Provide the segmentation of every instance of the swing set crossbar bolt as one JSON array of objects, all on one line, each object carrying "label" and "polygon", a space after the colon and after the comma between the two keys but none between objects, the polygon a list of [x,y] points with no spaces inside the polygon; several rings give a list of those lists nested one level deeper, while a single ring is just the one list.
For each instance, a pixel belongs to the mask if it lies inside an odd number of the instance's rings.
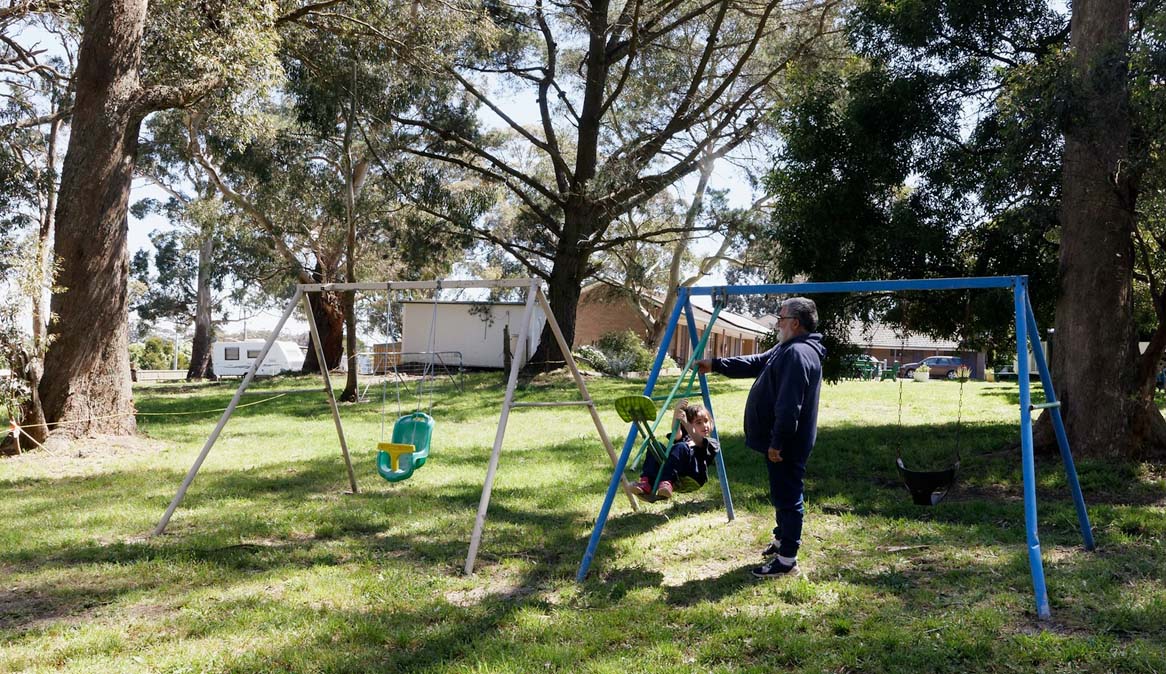
[{"label": "swing set crossbar bolt", "polygon": [[1054,402],[1050,402],[1030,405],[1029,409],[1032,411],[1045,409],[1058,408],[1062,406],[1059,400]]}]

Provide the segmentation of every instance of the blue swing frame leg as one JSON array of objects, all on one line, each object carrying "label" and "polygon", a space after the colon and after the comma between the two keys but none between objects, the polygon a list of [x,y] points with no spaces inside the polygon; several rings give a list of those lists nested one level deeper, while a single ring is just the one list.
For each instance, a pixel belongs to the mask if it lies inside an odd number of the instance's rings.
[{"label": "blue swing frame leg", "polygon": [[[732,498],[723,462],[723,452],[718,452],[715,456],[718,478],[722,492],[722,497],[726,510],[728,521],[734,521],[735,515]],[[691,307],[691,303],[686,296],[684,308],[690,339],[694,347],[700,341],[695,327],[695,318]],[[698,376],[703,402],[711,418],[715,418],[705,375],[698,372]],[[719,436],[715,423],[711,434],[719,444]],[[671,342],[662,342],[665,346]]]},{"label": "blue swing frame leg", "polygon": [[[1096,549],[1090,521],[1074,462],[1069,446],[1061,411],[1059,405],[1047,408],[1046,413],[1050,413],[1067,480],[1074,502],[1085,549],[1091,551]],[[1025,299],[1025,315],[1033,354],[1037,365],[1047,403],[1058,403],[1046,360],[1038,339],[1039,334],[1030,299],[1026,292]]]},{"label": "blue swing frame leg", "polygon": [[1021,427],[1021,439],[1024,509],[1028,556],[1038,617],[1046,620],[1051,614],[1044,575],[1040,544],[1038,534],[1032,428],[1031,421],[1031,400],[1027,348],[1028,342],[1027,321],[1021,319],[1025,311],[1026,285],[1017,281],[1013,287],[1016,328]]}]

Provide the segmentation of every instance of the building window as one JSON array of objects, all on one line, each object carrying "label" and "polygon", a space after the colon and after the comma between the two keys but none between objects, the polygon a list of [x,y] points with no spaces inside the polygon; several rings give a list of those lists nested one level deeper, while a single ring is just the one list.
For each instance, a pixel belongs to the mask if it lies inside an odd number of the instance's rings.
[{"label": "building window", "polygon": [[236,361],[240,359],[240,351],[238,347],[226,347],[224,350],[224,360],[234,360]]}]

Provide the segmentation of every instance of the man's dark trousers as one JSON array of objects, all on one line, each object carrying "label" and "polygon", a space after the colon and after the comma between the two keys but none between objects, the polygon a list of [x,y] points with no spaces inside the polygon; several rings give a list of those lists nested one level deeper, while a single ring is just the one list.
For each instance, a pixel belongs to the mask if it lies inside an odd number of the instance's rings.
[{"label": "man's dark trousers", "polygon": [[801,537],[804,515],[804,477],[810,452],[806,450],[800,455],[789,455],[783,450],[781,462],[772,462],[765,457],[769,480],[770,500],[775,509],[776,526],[773,531],[775,540],[779,543],[778,555],[789,558],[797,556],[801,542]]}]

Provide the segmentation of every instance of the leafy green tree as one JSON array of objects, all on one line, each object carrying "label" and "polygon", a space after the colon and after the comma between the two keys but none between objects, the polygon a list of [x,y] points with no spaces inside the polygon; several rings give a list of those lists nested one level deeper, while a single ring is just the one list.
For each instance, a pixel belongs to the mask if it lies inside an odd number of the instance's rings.
[{"label": "leafy green tree", "polygon": [[[21,395],[9,397],[11,404],[20,406],[11,417],[32,423],[26,431],[38,442],[45,440],[46,429],[38,389],[43,368],[43,358],[49,342],[47,330],[50,313],[43,299],[51,287],[56,267],[52,262],[52,238],[57,198],[57,182],[62,156],[62,145],[72,107],[72,67],[77,47],[76,24],[65,5],[44,5],[40,14],[31,3],[14,3],[0,11],[0,283],[23,290],[10,300],[7,309],[14,312],[28,304],[32,328],[27,332],[15,313],[5,313],[0,348],[5,350],[17,376],[6,381],[7,386],[19,388]],[[53,51],[17,38],[27,33],[39,34],[58,43]]]},{"label": "leafy green tree", "polygon": [[153,257],[145,250],[136,251],[131,261],[131,276],[142,284],[143,292],[130,303],[140,319],[148,325],[160,319],[195,327],[187,379],[217,379],[212,367],[211,346],[215,337],[216,316],[223,316],[225,300],[244,304],[250,295],[247,290],[256,286],[267,276],[278,273],[267,253],[249,230],[235,226],[223,212],[221,202],[214,199],[192,202],[172,198],[165,205],[147,199],[133,206],[135,212],[158,210],[169,214],[172,222],[182,222],[186,218],[223,218],[217,223],[203,220],[203,224],[153,232],[150,237],[154,248]]},{"label": "leafy green tree", "polygon": [[[1138,357],[1132,311],[1135,274],[1161,309],[1161,264],[1155,261],[1156,240],[1148,218],[1133,228],[1139,182],[1155,170],[1162,131],[1161,117],[1130,113],[1127,91],[1147,110],[1161,109],[1161,91],[1147,83],[1160,77],[1161,10],[1157,3],[1138,4],[1133,12],[1112,4],[1107,20],[1094,2],[1073,4],[1073,32],[1092,36],[1070,40],[1069,18],[1042,2],[1003,3],[934,1],[904,4],[859,1],[847,20],[853,57],[835,67],[805,74],[797,96],[780,118],[787,141],[769,183],[779,205],[767,239],[778,253],[771,271],[778,277],[816,280],[1028,274],[1039,323],[1048,325],[1056,307],[1056,342],[1052,365],[1073,446],[1084,452],[1135,453],[1164,446],[1160,414],[1151,408],[1154,368],[1166,344],[1166,333]],[[959,336],[966,344],[1005,353],[1013,348],[1011,298],[999,293],[950,293],[923,297],[825,298],[825,313],[844,326],[852,317],[880,317],[919,332]],[[1091,330],[1085,317],[1102,314],[1117,332]]]},{"label": "leafy green tree", "polygon": [[[427,73],[437,70],[442,79],[429,100],[391,118],[417,133],[417,140],[404,148],[419,157],[442,161],[505,193],[509,218],[472,223],[473,234],[500,247],[548,284],[549,302],[568,343],[574,340],[576,308],[583,280],[595,273],[593,254],[612,235],[612,225],[700,167],[700,163],[725,156],[752,138],[773,108],[790,65],[814,59],[833,30],[840,5],[835,1],[687,2],[632,0],[622,3],[594,0],[567,5],[532,1],[486,4],[483,29],[466,41],[443,48],[440,60],[416,64]],[[545,331],[534,360],[560,361],[555,340]],[[529,99],[535,120],[527,125],[503,99]],[[476,116],[479,109],[498,119],[503,131],[483,131]]]},{"label": "leafy green tree", "polygon": [[92,0],[80,12],[81,37],[73,83],[75,94],[68,148],[62,166],[55,220],[54,253],[61,262],[59,281],[63,291],[52,294],[51,308],[56,318],[48,330],[52,340],[45,359],[45,374],[38,387],[48,420],[75,422],[61,427],[61,431],[73,435],[97,432],[126,435],[135,429],[130,387],[127,329],[128,254],[126,247],[128,198],[137,156],[137,141],[142,120],[155,111],[188,106],[209,95],[232,99],[272,75],[277,18],[276,5],[260,0],[208,4],[161,0],[148,6],[147,0]]}]

